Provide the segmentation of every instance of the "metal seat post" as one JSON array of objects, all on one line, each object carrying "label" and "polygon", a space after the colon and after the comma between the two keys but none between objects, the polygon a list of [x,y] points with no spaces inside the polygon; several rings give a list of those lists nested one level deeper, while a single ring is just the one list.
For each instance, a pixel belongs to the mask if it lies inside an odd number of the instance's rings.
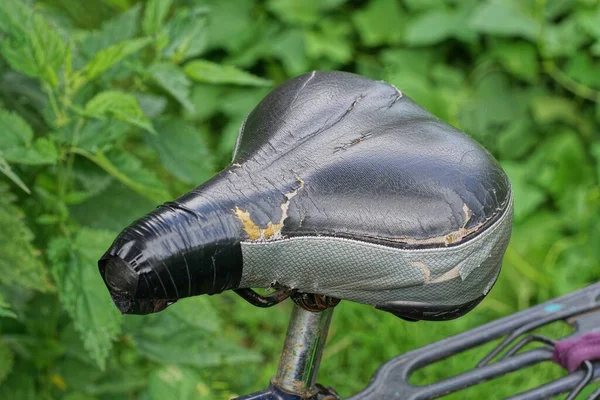
[{"label": "metal seat post", "polygon": [[315,396],[318,390],[315,385],[317,375],[333,311],[332,307],[319,312],[308,311],[294,304],[294,306],[276,376],[272,380],[273,386],[292,394],[305,398],[309,398]]}]

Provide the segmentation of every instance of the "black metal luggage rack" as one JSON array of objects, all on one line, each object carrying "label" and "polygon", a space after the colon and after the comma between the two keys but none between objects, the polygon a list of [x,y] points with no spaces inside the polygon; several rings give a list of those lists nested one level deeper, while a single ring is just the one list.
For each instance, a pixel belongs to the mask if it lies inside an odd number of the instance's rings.
[{"label": "black metal luggage rack", "polygon": [[[551,339],[531,332],[536,329],[558,321],[564,321],[573,327],[574,331],[568,337],[575,338],[588,333],[600,330],[600,284],[594,284],[583,289],[487,324],[407,353],[391,360],[379,368],[366,389],[350,398],[354,400],[395,399],[429,399],[441,397],[538,363],[552,359],[556,339]],[[455,376],[427,385],[414,385],[409,383],[409,377],[416,371],[438,361],[497,339],[505,336],[504,340],[471,370]],[[568,393],[567,399],[574,399],[585,387],[600,377],[600,361],[591,361],[587,360],[578,370],[536,388],[514,395],[509,398],[522,400],[545,399]],[[531,342],[538,342],[543,345],[527,351],[518,351]],[[588,399],[600,398],[600,388],[589,395]]]}]

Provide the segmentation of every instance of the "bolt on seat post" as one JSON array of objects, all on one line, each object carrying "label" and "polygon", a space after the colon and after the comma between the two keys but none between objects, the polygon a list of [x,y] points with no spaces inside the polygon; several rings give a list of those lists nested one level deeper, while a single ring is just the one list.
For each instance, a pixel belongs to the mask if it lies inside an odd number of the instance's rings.
[{"label": "bolt on seat post", "polygon": [[287,332],[285,341],[276,376],[271,380],[274,386],[289,393],[305,398],[313,397],[318,392],[315,382],[328,332],[334,307],[318,312],[311,312],[295,304],[293,310]]}]

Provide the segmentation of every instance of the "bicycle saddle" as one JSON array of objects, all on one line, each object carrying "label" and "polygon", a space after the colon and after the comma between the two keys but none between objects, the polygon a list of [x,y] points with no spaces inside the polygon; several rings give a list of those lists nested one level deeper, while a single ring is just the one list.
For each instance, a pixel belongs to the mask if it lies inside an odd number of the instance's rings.
[{"label": "bicycle saddle", "polygon": [[231,164],[213,178],[178,199],[164,204],[125,228],[99,262],[100,271],[116,305],[124,313],[140,314],[159,311],[179,298],[241,288],[280,287],[373,305],[402,317],[414,319],[448,319],[462,315],[474,307],[488,292],[498,276],[512,226],[512,195],[508,178],[493,157],[474,140],[436,118],[389,84],[342,72],[313,72],[289,80],[269,93],[247,117],[240,130]]}]

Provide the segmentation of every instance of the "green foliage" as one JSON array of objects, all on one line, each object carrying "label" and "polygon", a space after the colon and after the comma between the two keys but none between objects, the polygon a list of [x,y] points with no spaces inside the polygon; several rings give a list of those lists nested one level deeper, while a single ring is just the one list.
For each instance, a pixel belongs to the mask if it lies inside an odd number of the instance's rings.
[{"label": "green foliage", "polygon": [[3,56],[12,68],[29,76],[40,79],[54,88],[58,85],[58,75],[67,51],[66,45],[57,31],[50,26],[40,15],[35,14],[22,2],[15,2],[7,1],[0,5],[0,12],[2,16],[0,22],[0,28],[7,36],[2,42],[0,49]]},{"label": "green foliage", "polygon": [[0,252],[2,256],[0,260],[0,284],[8,286],[16,286],[43,291],[47,291],[51,287],[48,280],[46,270],[39,253],[32,245],[33,233],[25,222],[23,212],[13,203],[14,197],[3,183],[0,187],[0,231],[5,233],[0,236]]},{"label": "green foliage", "polygon": [[270,81],[255,76],[232,66],[222,65],[204,60],[195,60],[185,65],[185,73],[192,79],[197,82],[202,82],[218,84],[231,84],[257,86],[267,86],[272,85]]},{"label": "green foliage", "polygon": [[52,240],[49,245],[48,254],[49,259],[52,264],[51,270],[58,289],[61,302],[73,321],[76,329],[80,333],[85,349],[89,352],[91,357],[101,368],[105,367],[106,359],[114,341],[121,329],[121,319],[119,313],[114,307],[102,281],[97,279],[98,272],[95,264],[113,239],[111,232],[97,231],[84,228],[78,231],[76,237],[71,241],[66,238],[60,238]]},{"label": "green foliage", "polygon": [[[515,228],[499,281],[486,300],[469,315],[455,322],[408,324],[370,307],[344,302],[337,308],[319,380],[347,396],[364,387],[377,367],[392,356],[597,281],[600,233],[600,3],[595,0],[465,0],[260,1],[248,0],[103,0],[84,3],[77,0],[0,0],[0,399],[226,398],[264,388],[276,367],[289,312],[288,304],[268,310],[255,309],[229,294],[183,300],[158,315],[122,318],[111,303],[97,270],[97,260],[121,228],[161,203],[183,194],[229,163],[240,123],[273,85],[312,69],[341,69],[388,81],[442,119],[469,133],[498,158],[511,179],[515,195]],[[562,373],[542,364],[532,373],[491,381],[454,398],[488,398],[492,392],[501,398]],[[474,355],[431,367],[414,382],[429,381],[472,366]]]},{"label": "green foliage", "polygon": [[98,94],[89,101],[85,106],[85,114],[90,117],[99,119],[112,118],[120,120],[131,124],[137,126],[150,132],[155,133],[150,121],[141,110],[136,97],[130,94],[116,91],[106,91]]}]

